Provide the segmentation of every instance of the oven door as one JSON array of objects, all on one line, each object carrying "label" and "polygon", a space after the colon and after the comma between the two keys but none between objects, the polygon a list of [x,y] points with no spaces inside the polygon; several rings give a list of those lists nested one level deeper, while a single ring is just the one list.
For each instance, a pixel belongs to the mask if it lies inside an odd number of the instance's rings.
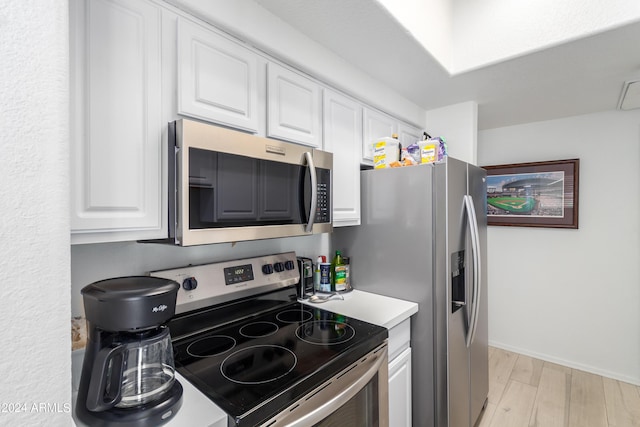
[{"label": "oven door", "polygon": [[283,237],[331,231],[331,176],[332,154],[294,144],[265,138],[190,120],[182,119],[169,125],[170,141],[175,148],[173,153],[174,165],[170,170],[170,197],[174,197],[173,237],[181,246]]},{"label": "oven door", "polygon": [[388,350],[386,342],[345,369],[335,376],[294,403],[264,424],[263,427],[295,426],[300,427],[364,426],[377,427],[388,427],[389,423],[388,392]]}]

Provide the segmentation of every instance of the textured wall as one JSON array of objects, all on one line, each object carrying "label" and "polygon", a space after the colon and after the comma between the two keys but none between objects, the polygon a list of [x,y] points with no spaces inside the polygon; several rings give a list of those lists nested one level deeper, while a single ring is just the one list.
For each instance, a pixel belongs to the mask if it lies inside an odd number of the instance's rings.
[{"label": "textured wall", "polygon": [[452,74],[457,74],[493,63],[530,53],[562,43],[621,26],[640,19],[640,3],[635,0],[619,0],[612,2],[593,0],[567,0],[559,2],[552,0],[522,1],[483,0],[379,0],[400,23]]},{"label": "textured wall", "polygon": [[67,0],[4,0],[0,9],[0,168],[0,262],[2,275],[0,321],[2,344],[0,351],[0,406],[0,425],[10,426],[39,425],[70,425],[71,417],[69,298],[70,278],[68,188],[68,10]]},{"label": "textured wall", "polygon": [[579,230],[564,229],[505,227],[488,227],[489,335],[491,344],[543,359],[640,385],[640,265],[640,109],[628,112],[613,111],[489,130],[480,132],[478,147],[480,165],[580,158],[579,207]]}]

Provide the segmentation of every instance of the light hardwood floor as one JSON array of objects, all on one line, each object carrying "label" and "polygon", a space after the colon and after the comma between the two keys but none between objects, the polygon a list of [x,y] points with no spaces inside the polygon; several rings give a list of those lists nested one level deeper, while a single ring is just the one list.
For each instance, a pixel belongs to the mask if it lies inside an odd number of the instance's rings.
[{"label": "light hardwood floor", "polygon": [[640,426],[640,387],[630,384],[607,378],[500,349],[489,347],[489,390],[488,403],[477,427],[615,427]]}]

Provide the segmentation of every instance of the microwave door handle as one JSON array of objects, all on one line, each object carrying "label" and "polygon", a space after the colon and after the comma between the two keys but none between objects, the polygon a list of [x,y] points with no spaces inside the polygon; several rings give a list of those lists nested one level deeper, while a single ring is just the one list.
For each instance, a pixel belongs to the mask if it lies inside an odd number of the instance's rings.
[{"label": "microwave door handle", "polygon": [[313,160],[312,152],[305,152],[304,154],[310,174],[311,180],[311,199],[309,215],[309,219],[305,229],[306,233],[311,233],[314,225],[317,206],[317,180],[316,169]]}]

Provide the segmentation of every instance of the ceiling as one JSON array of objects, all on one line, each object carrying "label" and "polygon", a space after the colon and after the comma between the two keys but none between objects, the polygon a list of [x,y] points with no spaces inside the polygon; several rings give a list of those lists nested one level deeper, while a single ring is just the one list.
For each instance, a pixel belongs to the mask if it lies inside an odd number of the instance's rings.
[{"label": "ceiling", "polygon": [[640,21],[630,24],[459,74],[450,75],[431,54],[376,1],[366,0],[331,0],[294,2],[290,0],[256,0],[256,2],[273,14],[422,108],[429,110],[467,101],[477,101],[479,130],[616,109],[624,82],[640,78]]}]

